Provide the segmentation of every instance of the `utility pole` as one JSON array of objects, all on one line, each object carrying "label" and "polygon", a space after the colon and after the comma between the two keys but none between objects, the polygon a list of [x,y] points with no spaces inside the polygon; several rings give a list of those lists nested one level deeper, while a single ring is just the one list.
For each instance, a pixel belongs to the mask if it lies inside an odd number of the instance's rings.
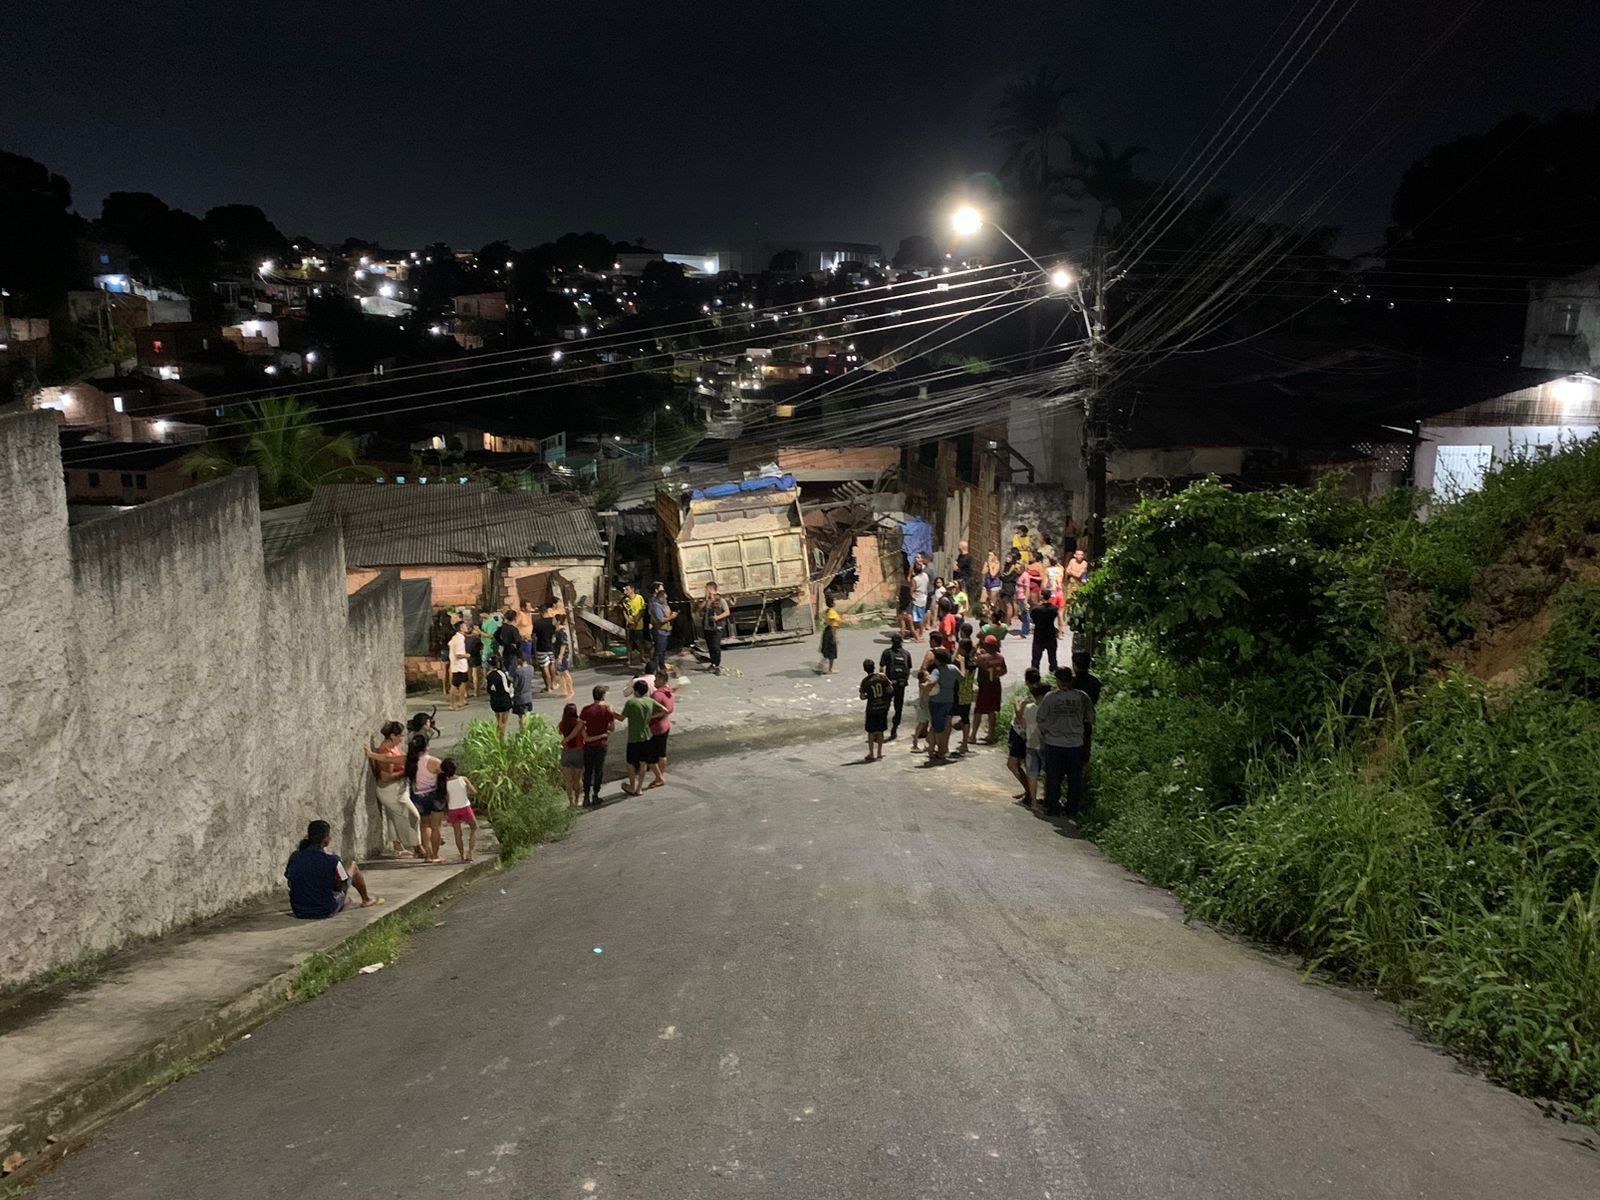
[{"label": "utility pole", "polygon": [[1094,297],[1092,314],[1086,314],[1089,334],[1090,386],[1086,399],[1082,429],[1082,454],[1088,491],[1087,556],[1092,563],[1099,563],[1105,552],[1105,520],[1107,481],[1107,410],[1102,391],[1105,369],[1106,295],[1109,285],[1105,270],[1104,242],[1097,238],[1092,253],[1092,282]]}]

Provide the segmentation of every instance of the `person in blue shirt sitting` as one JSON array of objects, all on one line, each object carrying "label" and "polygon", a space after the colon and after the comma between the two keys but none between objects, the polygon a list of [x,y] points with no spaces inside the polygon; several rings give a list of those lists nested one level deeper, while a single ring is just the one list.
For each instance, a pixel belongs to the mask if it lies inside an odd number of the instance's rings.
[{"label": "person in blue shirt sitting", "polygon": [[313,820],[308,824],[306,836],[289,858],[284,873],[288,884],[291,908],[295,917],[303,919],[320,919],[334,916],[346,907],[349,887],[353,885],[361,898],[361,908],[367,908],[382,904],[384,899],[370,896],[361,868],[353,864],[347,869],[339,856],[327,848],[331,841],[331,826],[325,820]]}]

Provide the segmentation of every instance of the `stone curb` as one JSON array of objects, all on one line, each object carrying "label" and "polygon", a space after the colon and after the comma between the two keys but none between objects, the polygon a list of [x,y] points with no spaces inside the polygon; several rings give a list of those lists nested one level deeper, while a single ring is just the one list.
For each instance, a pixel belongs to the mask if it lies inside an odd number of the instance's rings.
[{"label": "stone curb", "polygon": [[396,920],[399,915],[422,904],[436,904],[453,898],[479,877],[496,869],[498,857],[474,863],[330,945],[309,953],[293,967],[235,997],[205,1017],[190,1022],[126,1056],[93,1078],[63,1089],[10,1117],[1,1132],[4,1156],[19,1151],[29,1159],[17,1172],[4,1177],[4,1184],[27,1186],[82,1144],[95,1127],[158,1092],[175,1080],[169,1076],[178,1064],[206,1062],[295,1002],[290,991],[302,963],[314,953],[336,953],[358,936]]}]

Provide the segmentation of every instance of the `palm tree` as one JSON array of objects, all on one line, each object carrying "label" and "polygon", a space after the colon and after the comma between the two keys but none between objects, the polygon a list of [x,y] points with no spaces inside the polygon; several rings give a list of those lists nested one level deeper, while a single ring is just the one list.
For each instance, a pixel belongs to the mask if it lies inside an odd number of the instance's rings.
[{"label": "palm tree", "polygon": [[1084,192],[1099,203],[1101,210],[1096,232],[1097,237],[1117,227],[1131,202],[1138,180],[1134,165],[1136,159],[1147,151],[1145,147],[1136,145],[1117,151],[1105,138],[1096,138],[1094,151],[1086,151],[1079,142],[1073,141],[1073,152],[1082,173]]},{"label": "palm tree", "polygon": [[1070,220],[1078,211],[1075,202],[1082,187],[1070,171],[1071,147],[1067,99],[1077,93],[1055,69],[1045,66],[1008,84],[993,114],[989,131],[1005,148],[1007,156],[998,173],[1013,180],[1015,224],[1025,243],[1040,254],[1057,248],[1071,227]]},{"label": "palm tree", "polygon": [[245,404],[232,426],[233,432],[188,454],[183,461],[184,469],[196,480],[218,479],[243,466],[256,469],[261,509],[272,509],[308,500],[318,483],[355,482],[373,478],[376,469],[358,464],[355,445],[347,433],[329,437],[314,420],[316,408],[293,397],[265,397]]},{"label": "palm tree", "polygon": [[[1042,65],[1036,72],[1020,77],[1007,85],[993,113],[989,132],[1008,150],[1000,174],[1012,174],[1020,180],[1044,190],[1057,172],[1057,161],[1063,167],[1070,162],[1069,119],[1066,100],[1077,93],[1054,68]],[[1052,160],[1054,151],[1060,148],[1066,152],[1066,157]]]}]

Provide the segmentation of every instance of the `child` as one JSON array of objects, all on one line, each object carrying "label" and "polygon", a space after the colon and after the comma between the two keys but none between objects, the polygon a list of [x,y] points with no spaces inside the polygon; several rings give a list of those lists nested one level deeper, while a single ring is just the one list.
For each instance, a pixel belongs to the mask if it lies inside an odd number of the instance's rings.
[{"label": "child", "polygon": [[1032,692],[1041,680],[1040,671],[1030,667],[1024,674],[1025,685],[1023,690],[1014,703],[1013,716],[1009,737],[1007,768],[1024,789],[1012,798],[1025,803],[1031,809],[1034,805],[1034,787],[1027,769],[1028,758],[1027,723],[1031,707],[1037,703]]},{"label": "child", "polygon": [[879,671],[871,658],[863,660],[864,677],[859,689],[860,698],[866,702],[865,721],[865,730],[867,738],[867,752],[864,761],[882,760],[884,736],[887,729],[892,687],[887,675]]},{"label": "child", "polygon": [[963,755],[969,750],[972,740],[972,710],[976,694],[977,678],[976,651],[970,640],[963,640],[959,645],[955,665],[961,672],[961,677],[957,690],[957,701],[952,713],[952,721],[959,721],[962,735],[956,754]]},{"label": "child", "polygon": [[[452,827],[460,861],[464,863],[472,863],[476,848],[477,822],[471,801],[476,795],[476,789],[469,779],[457,773],[457,766],[453,759],[446,759],[441,762],[439,774],[446,798],[446,820]],[[463,848],[463,825],[470,831],[470,839]]]},{"label": "child", "polygon": [[825,595],[826,610],[821,641],[822,672],[828,674],[834,673],[838,650],[838,631],[842,624],[842,618],[834,607],[831,595]]},{"label": "child", "polygon": [[918,739],[928,739],[931,745],[931,700],[938,690],[938,686],[928,666],[924,666],[917,675],[916,725],[913,734],[910,748],[913,755],[919,752]]}]

